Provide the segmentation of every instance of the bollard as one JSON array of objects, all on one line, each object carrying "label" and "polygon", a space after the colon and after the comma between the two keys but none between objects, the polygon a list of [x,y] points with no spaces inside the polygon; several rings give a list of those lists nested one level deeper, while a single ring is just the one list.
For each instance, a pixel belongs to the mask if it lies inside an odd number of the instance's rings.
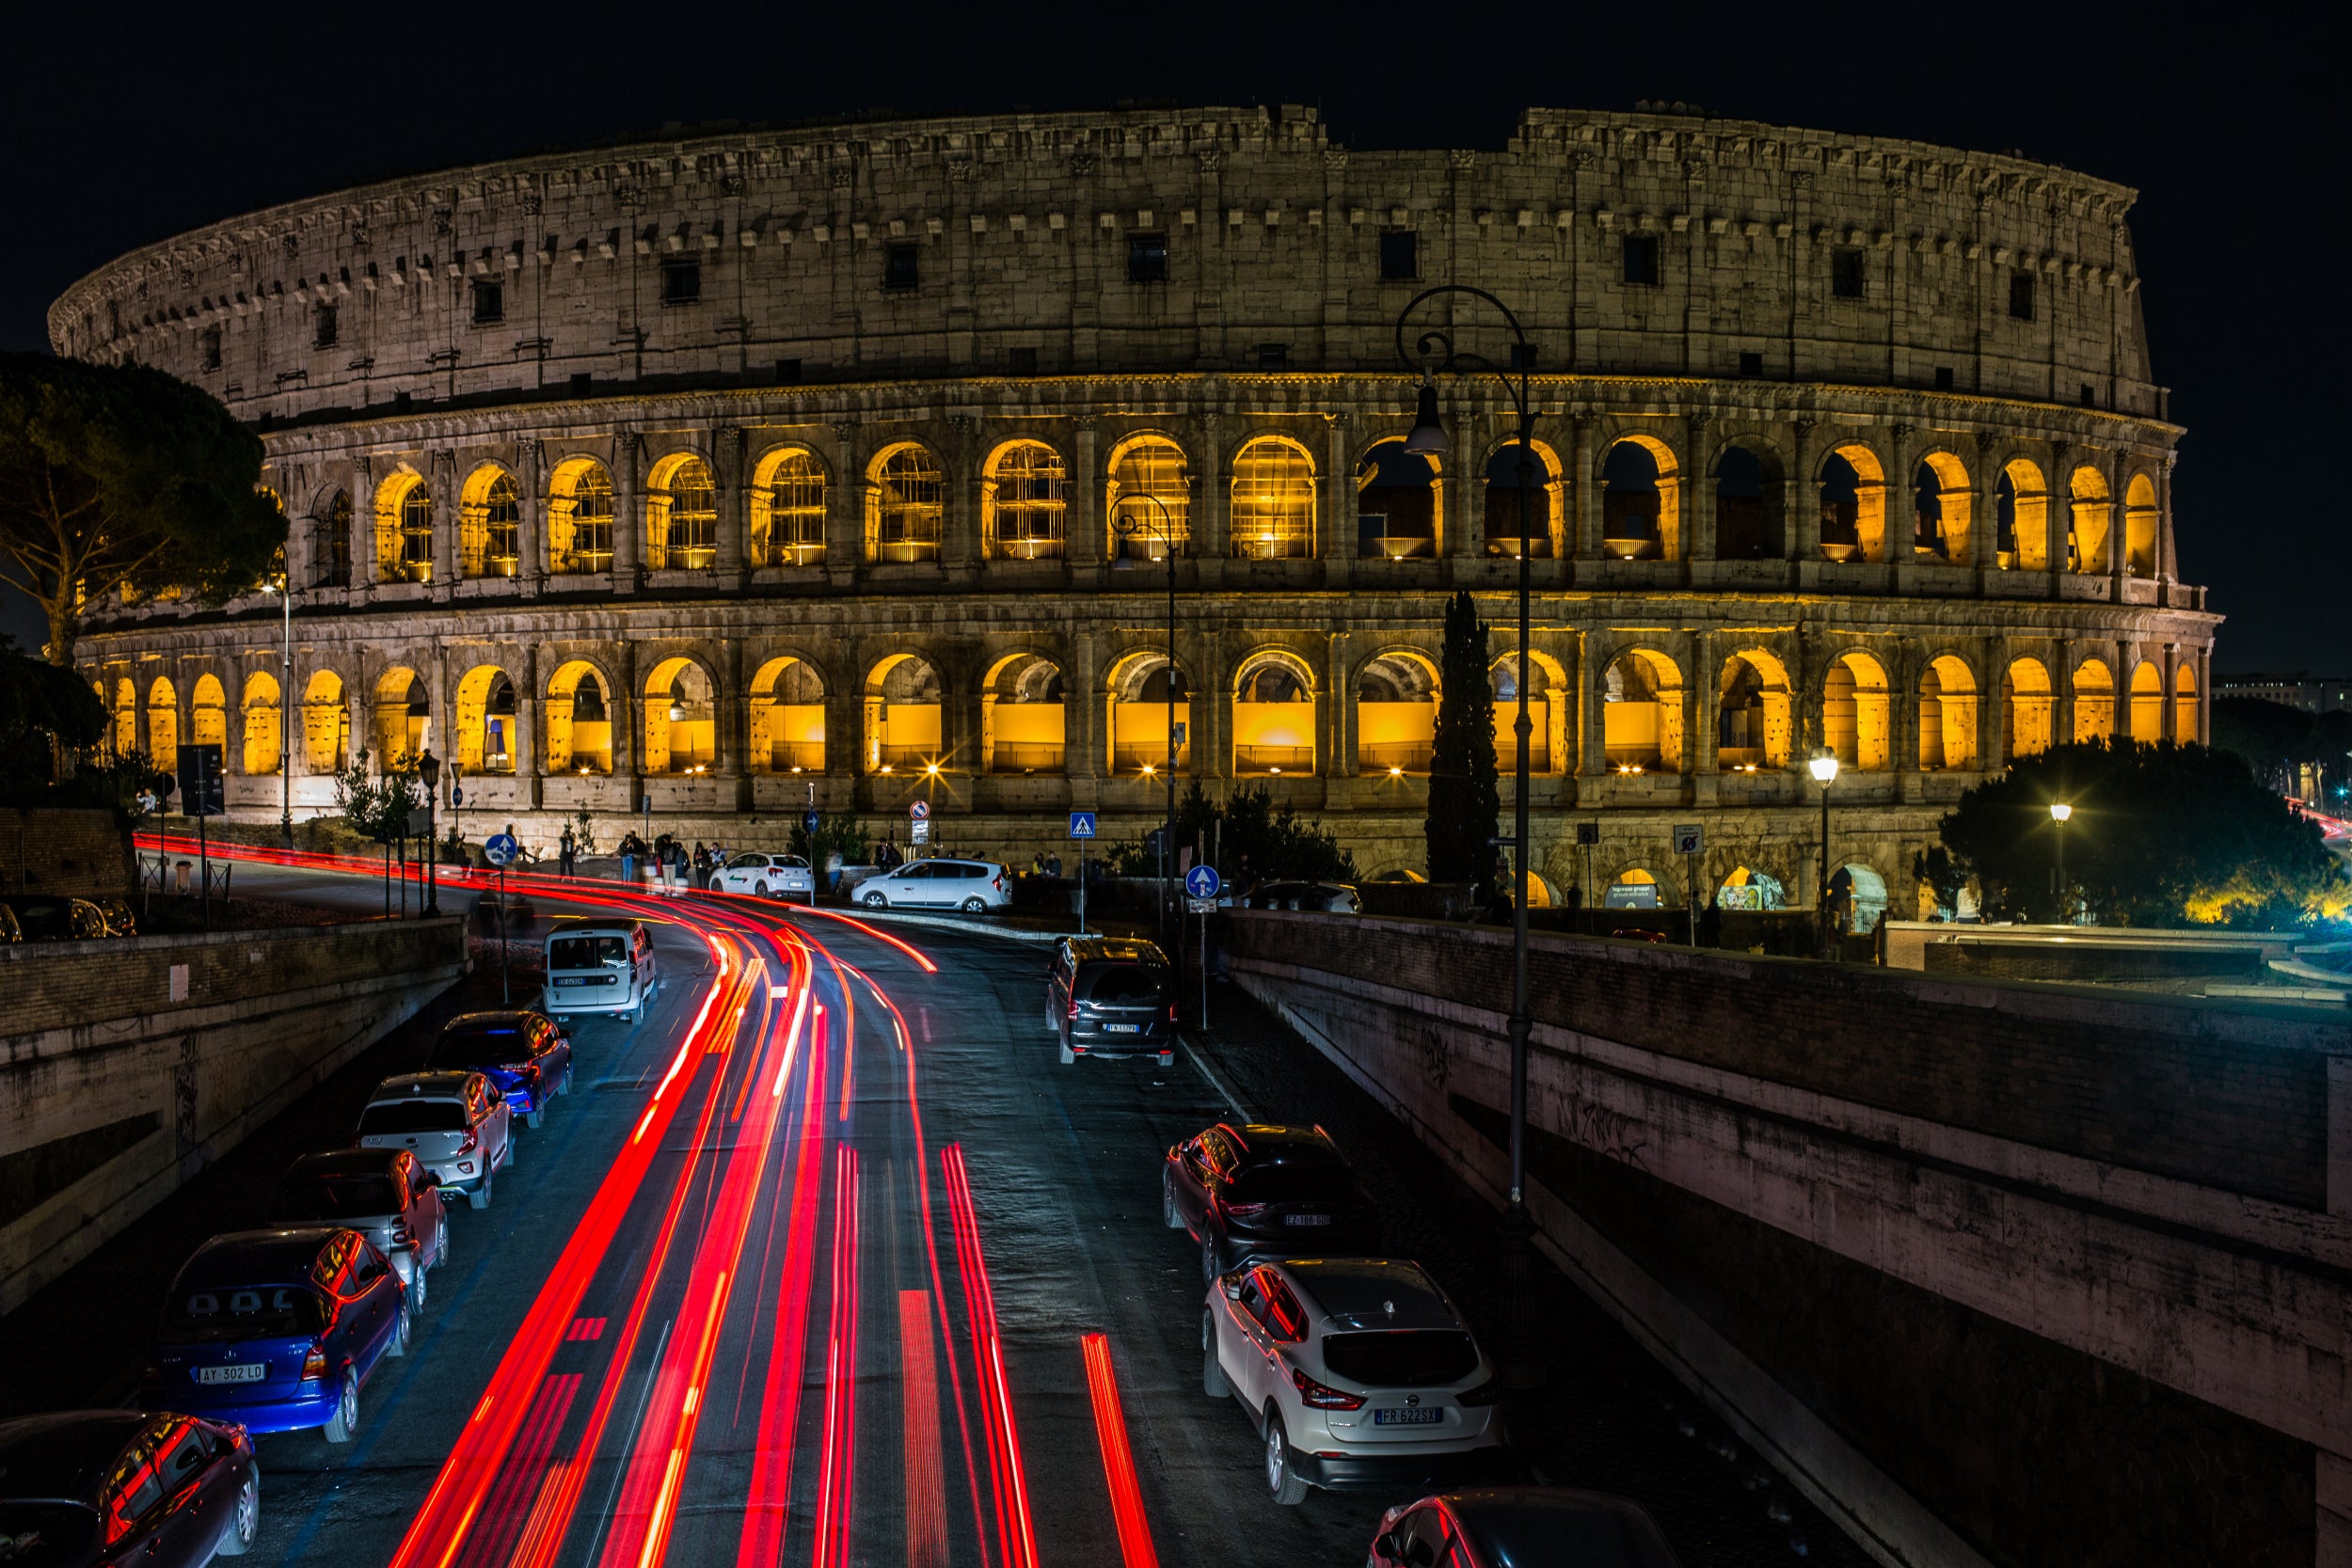
[{"label": "bollard", "polygon": [[181,895],[185,895],[190,892],[192,868],[192,862],[183,859],[177,862],[176,872],[176,891]]}]

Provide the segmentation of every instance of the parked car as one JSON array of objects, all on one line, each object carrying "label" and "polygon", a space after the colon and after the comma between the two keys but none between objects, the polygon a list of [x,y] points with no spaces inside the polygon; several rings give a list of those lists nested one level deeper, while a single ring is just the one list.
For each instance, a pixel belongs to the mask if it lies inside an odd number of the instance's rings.
[{"label": "parked car", "polygon": [[1361,904],[1356,889],[1351,885],[1306,881],[1267,881],[1255,886],[1242,900],[1243,908],[1264,910],[1286,910],[1328,912],[1361,913]]},{"label": "parked car", "polygon": [[479,1070],[502,1094],[511,1112],[522,1117],[528,1128],[538,1129],[549,1100],[569,1092],[572,1075],[572,1049],[569,1035],[544,1014],[527,1008],[465,1013],[445,1023],[424,1064],[429,1070]]},{"label": "parked car", "polygon": [[1649,1513],[1632,1500],[1601,1493],[1564,1488],[1510,1486],[1453,1492],[1388,1509],[1369,1550],[1368,1568],[1677,1568],[1677,1560]]},{"label": "parked car", "polygon": [[5,901],[0,901],[0,943],[20,942],[26,940],[24,930],[13,910]]},{"label": "parked car", "polygon": [[146,1392],[150,1402],[265,1433],[320,1428],[328,1442],[347,1442],[359,1425],[359,1394],[381,1360],[405,1354],[411,1330],[410,1309],[401,1280],[383,1255],[357,1229],[341,1226],[230,1232],[207,1241],[183,1267],[170,1288],[164,1324],[151,1350]]},{"label": "parked car", "polygon": [[0,905],[8,908],[21,932],[19,940],[34,942],[103,939],[110,934],[105,917],[95,902],[67,895],[22,895],[0,897]]},{"label": "parked car", "polygon": [[250,1437],[242,1426],[182,1415],[110,1409],[52,1413],[0,1422],[0,1562],[36,1568],[135,1564],[139,1568],[200,1568],[215,1557],[246,1555],[258,1538],[261,1481]]},{"label": "parked car", "polygon": [[541,1010],[561,1022],[577,1013],[616,1013],[625,1021],[633,1021],[637,1012],[659,990],[659,973],[649,931],[643,922],[630,919],[560,921],[546,940],[546,974]]},{"label": "parked car", "polygon": [[1245,1262],[1271,1255],[1366,1255],[1379,1249],[1378,1211],[1330,1138],[1320,1127],[1221,1123],[1168,1148],[1163,1164],[1163,1218],[1168,1227],[1185,1229],[1200,1245],[1203,1281],[1213,1280]]},{"label": "parked car", "polygon": [[1319,1259],[1260,1262],[1224,1275],[1209,1289],[1202,1330],[1204,1393],[1236,1398],[1252,1416],[1263,1446],[1265,1481],[1276,1503],[1297,1504],[1311,1488],[1399,1490],[1480,1478],[1504,1463],[1498,1406],[1502,1388],[1495,1370],[1444,1292],[1413,1262],[1382,1259]]},{"label": "parked car", "polygon": [[1172,1066],[1177,1019],[1176,973],[1156,944],[1141,940],[1104,937],[1072,937],[1057,942],[1049,974],[1046,1022],[1058,1037],[1060,1061],[1067,1066],[1084,1054],[1116,1059],[1138,1054],[1153,1056],[1158,1066]]},{"label": "parked car", "polygon": [[1011,901],[1009,868],[998,863],[940,857],[906,863],[889,873],[862,881],[856,891],[861,903],[869,908],[956,909],[967,913],[980,913],[1008,907]]},{"label": "parked car", "polygon": [[474,928],[480,935],[495,937],[501,933],[500,914],[502,904],[505,917],[504,932],[509,938],[528,934],[539,924],[536,905],[525,894],[511,891],[501,894],[494,888],[478,895],[472,904],[471,914]]},{"label": "parked car", "polygon": [[712,877],[713,891],[765,896],[792,896],[814,899],[814,875],[808,863],[800,856],[745,851],[733,856]]},{"label": "parked car", "polygon": [[128,900],[119,895],[108,895],[92,899],[106,925],[108,935],[114,937],[131,937],[138,934],[136,915]]},{"label": "parked car", "polygon": [[366,1148],[404,1148],[413,1153],[438,1189],[462,1193],[475,1211],[490,1207],[495,1171],[512,1163],[510,1110],[503,1095],[480,1071],[434,1071],[393,1077],[381,1082],[360,1117],[357,1144]]},{"label": "parked car", "polygon": [[356,1148],[311,1153],[298,1157],[281,1179],[272,1209],[274,1220],[287,1226],[334,1224],[360,1230],[389,1261],[407,1291],[412,1311],[425,1307],[428,1274],[447,1261],[450,1235],[440,1192],[412,1151],[406,1148]]}]

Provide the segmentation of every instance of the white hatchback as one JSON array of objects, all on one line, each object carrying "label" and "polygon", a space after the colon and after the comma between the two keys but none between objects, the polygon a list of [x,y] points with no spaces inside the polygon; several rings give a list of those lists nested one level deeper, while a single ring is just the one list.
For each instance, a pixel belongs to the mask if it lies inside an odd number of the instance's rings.
[{"label": "white hatchback", "polygon": [[1265,1479],[1275,1502],[1301,1502],[1309,1488],[1425,1492],[1490,1475],[1504,1457],[1499,1407],[1501,1380],[1448,1297],[1415,1262],[1367,1259],[1320,1259],[1260,1262],[1222,1275],[1208,1292],[1202,1328],[1204,1392],[1239,1399],[1256,1423],[1263,1445]]},{"label": "white hatchback", "polygon": [[732,856],[712,879],[714,891],[766,896],[795,896],[814,898],[814,877],[808,863],[798,856],[744,851]]},{"label": "white hatchback", "polygon": [[1010,875],[1007,866],[998,863],[941,858],[908,862],[890,873],[863,880],[856,889],[857,899],[868,909],[902,908],[960,910],[970,914],[1007,908],[1011,902]]}]

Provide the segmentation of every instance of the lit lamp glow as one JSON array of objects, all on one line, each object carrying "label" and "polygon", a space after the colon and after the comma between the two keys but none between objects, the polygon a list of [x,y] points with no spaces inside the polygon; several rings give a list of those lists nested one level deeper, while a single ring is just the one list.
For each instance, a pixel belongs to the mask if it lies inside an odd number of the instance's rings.
[{"label": "lit lamp glow", "polygon": [[2072,815],[2071,802],[2054,801],[2049,804],[2049,813],[2054,824],[2056,849],[2053,878],[2056,892],[2058,895],[2060,919],[2064,924],[2073,924],[2073,902],[2064,869],[2064,828]]},{"label": "lit lamp glow", "polygon": [[1821,849],[1819,906],[1820,912],[1824,956],[1830,955],[1832,941],[1831,911],[1831,867],[1829,835],[1830,816],[1829,811],[1830,788],[1840,769],[1839,760],[1834,752],[1825,747],[1817,752],[1807,762],[1808,770],[1820,787],[1821,804]]}]

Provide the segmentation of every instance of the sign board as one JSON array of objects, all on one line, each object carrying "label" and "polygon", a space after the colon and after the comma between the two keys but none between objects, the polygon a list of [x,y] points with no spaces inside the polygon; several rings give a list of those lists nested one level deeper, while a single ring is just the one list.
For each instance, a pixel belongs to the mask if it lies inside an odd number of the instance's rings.
[{"label": "sign board", "polygon": [[930,839],[930,824],[927,818],[916,818],[911,824],[911,843],[917,846],[929,845]]},{"label": "sign board", "polygon": [[1761,888],[1751,885],[1724,886],[1717,891],[1715,897],[1716,908],[1725,911],[1760,911],[1764,907]]},{"label": "sign board", "polygon": [[176,789],[181,800],[181,813],[190,817],[221,815],[225,810],[225,789],[222,773],[222,748],[219,744],[185,745],[178,747]]},{"label": "sign board", "polygon": [[1677,824],[1673,829],[1674,848],[1676,853],[1683,855],[1695,855],[1701,853],[1703,848],[1703,836],[1702,826],[1695,824]]},{"label": "sign board", "polygon": [[1089,811],[1073,811],[1069,814],[1069,828],[1068,836],[1073,839],[1092,839],[1097,836],[1096,813]]},{"label": "sign board", "polygon": [[1220,876],[1214,867],[1204,863],[1192,867],[1184,878],[1184,886],[1189,896],[1196,904],[1212,903],[1222,887]]},{"label": "sign board", "polygon": [[512,835],[501,832],[489,836],[483,845],[485,857],[493,867],[505,867],[519,856],[519,845]]},{"label": "sign board", "polygon": [[428,838],[432,832],[432,816],[428,808],[420,808],[409,811],[405,826],[407,836],[414,838]]},{"label": "sign board", "polygon": [[930,806],[928,800],[918,799],[911,802],[909,808],[911,820],[920,823],[928,820],[930,815]]},{"label": "sign board", "polygon": [[1213,897],[1193,897],[1187,899],[1187,906],[1190,912],[1197,914],[1207,914],[1215,911],[1219,906],[1219,901]]},{"label": "sign board", "polygon": [[1580,847],[1597,846],[1599,842],[1599,824],[1596,822],[1579,822],[1576,831],[1576,841]]},{"label": "sign board", "polygon": [[801,821],[803,831],[812,837],[819,832],[821,819],[818,812],[813,808],[803,812]]},{"label": "sign board", "polygon": [[1609,886],[1604,893],[1604,909],[1649,910],[1659,908],[1659,892],[1655,884],[1644,883],[1637,884],[1616,883]]}]

